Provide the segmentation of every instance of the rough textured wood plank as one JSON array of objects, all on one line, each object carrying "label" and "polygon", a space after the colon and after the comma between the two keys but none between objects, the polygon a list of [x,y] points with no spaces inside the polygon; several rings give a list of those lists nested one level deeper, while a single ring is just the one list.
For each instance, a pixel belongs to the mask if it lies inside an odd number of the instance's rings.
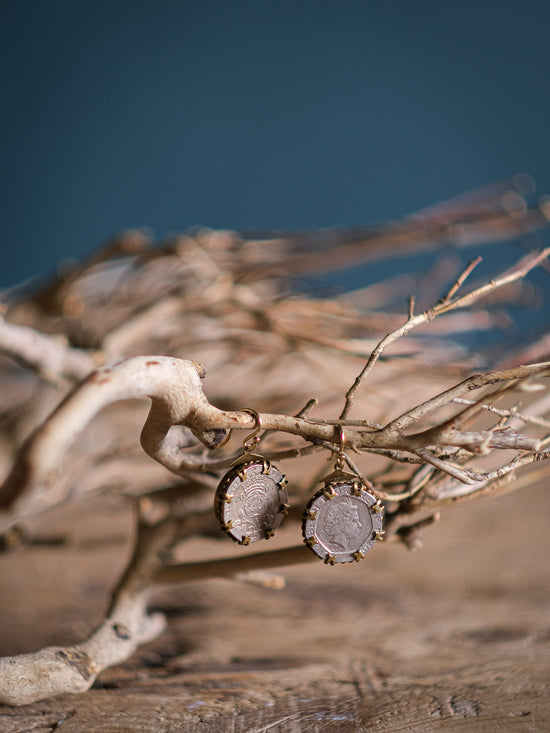
[{"label": "rough textured wood plank", "polygon": [[[426,536],[426,548],[413,554],[398,546],[379,547],[361,564],[331,568],[321,563],[289,569],[287,589],[277,592],[218,580],[158,590],[154,602],[169,613],[169,629],[163,637],[139,651],[128,663],[104,673],[91,691],[78,697],[67,695],[21,708],[0,707],[0,731],[184,731],[284,732],[305,731],[492,731],[538,731],[550,729],[550,572],[549,493],[543,486],[495,500],[481,501],[452,509]],[[127,508],[115,501],[109,520],[99,523],[92,504],[75,519],[70,512],[43,525],[50,532],[71,528],[78,541],[74,550],[43,546],[0,558],[0,652],[4,654],[28,650],[44,644],[76,641],[99,619],[110,585],[124,561],[129,526]],[[190,556],[219,552],[219,544],[196,540],[188,549]],[[282,543],[296,540],[294,527],[280,532]]]}]

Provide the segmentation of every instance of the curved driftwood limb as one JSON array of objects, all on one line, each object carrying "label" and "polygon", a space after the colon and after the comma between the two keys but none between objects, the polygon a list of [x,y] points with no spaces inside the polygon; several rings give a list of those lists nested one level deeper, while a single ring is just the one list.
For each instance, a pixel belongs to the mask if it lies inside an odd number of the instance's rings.
[{"label": "curved driftwood limb", "polygon": [[66,647],[49,647],[37,652],[8,657],[0,658],[0,702],[15,705],[22,705],[62,692],[80,692],[89,688],[102,670],[127,659],[141,645],[157,637],[166,628],[164,614],[147,612],[148,592],[153,576],[163,561],[163,554],[174,540],[178,529],[178,521],[169,517],[155,524],[149,524],[146,517],[150,504],[144,500],[140,505],[134,549],[128,564],[113,593],[109,609],[104,620],[82,643]]},{"label": "curved driftwood limb", "polygon": [[25,705],[56,694],[82,692],[89,689],[101,671],[126,660],[143,644],[159,636],[165,628],[165,621],[162,614],[149,615],[146,610],[146,597],[135,597],[132,603],[117,609],[111,616],[107,617],[88,639],[80,644],[67,647],[47,647],[36,652],[0,658],[0,704]]},{"label": "curved driftwood limb", "polygon": [[[47,502],[46,489],[55,483],[64,454],[75,438],[101,408],[116,401],[145,396],[151,397],[152,407],[144,427],[144,441],[150,453],[163,452],[163,438],[171,427],[189,419],[191,413],[206,399],[200,387],[200,378],[205,372],[199,364],[180,359],[165,357],[138,357],[115,365],[94,370],[76,389],[72,390],[43,424],[37,428],[21,448],[14,466],[0,489],[0,507],[24,514],[26,507],[35,502],[40,506],[41,500]],[[207,442],[213,438],[210,433],[202,433],[198,436]]]},{"label": "curved driftwood limb", "polygon": [[221,578],[229,578],[249,572],[271,568],[284,567],[316,561],[316,557],[305,545],[301,544],[294,547],[268,551],[243,556],[198,562],[169,565],[160,568],[154,577],[154,583],[172,583],[189,582],[200,579],[216,577]]},{"label": "curved driftwood limb", "polygon": [[174,521],[164,521],[150,527],[142,518],[138,524],[138,530],[132,557],[113,594],[110,607],[103,622],[82,643],[66,647],[48,647],[37,652],[0,658],[0,703],[16,705],[27,704],[61,692],[81,692],[89,688],[103,669],[122,662],[132,655],[139,646],[155,638],[163,632],[166,623],[163,614],[147,612],[148,591],[154,572],[162,561],[162,553],[173,540],[176,525]]},{"label": "curved driftwood limb", "polygon": [[147,610],[148,590],[154,583],[177,583],[212,577],[229,578],[278,590],[284,586],[284,578],[267,573],[265,569],[313,561],[316,557],[303,545],[286,549],[218,560],[168,566],[164,565],[164,555],[178,536],[179,521],[170,516],[153,525],[148,524],[142,511],[132,557],[115,590],[105,620],[81,643],[65,647],[48,647],[36,652],[0,658],[0,704],[25,705],[56,694],[83,692],[91,686],[101,671],[128,659],[139,646],[159,636],[165,628],[165,619],[162,613],[149,614]]},{"label": "curved driftwood limb", "polygon": [[95,355],[81,349],[69,347],[65,336],[53,336],[41,333],[34,328],[8,323],[0,314],[0,351],[12,359],[21,363],[47,380],[56,383],[66,380],[73,381],[80,381],[97,365],[98,361]]}]

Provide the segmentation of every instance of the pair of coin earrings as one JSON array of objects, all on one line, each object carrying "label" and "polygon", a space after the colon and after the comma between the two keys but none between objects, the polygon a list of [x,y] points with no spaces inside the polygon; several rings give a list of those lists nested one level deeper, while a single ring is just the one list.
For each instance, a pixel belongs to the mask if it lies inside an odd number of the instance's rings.
[{"label": "pair of coin earrings", "polygon": [[[303,518],[302,531],[305,544],[328,565],[362,560],[377,541],[383,539],[383,505],[368,488],[364,480],[355,474],[344,471],[344,456],[345,436],[341,428],[340,445],[333,472],[321,479],[325,486],[314,495],[308,504]],[[256,428],[243,442],[243,453],[235,461],[218,486],[215,499],[215,512],[221,527],[233,540],[243,545],[272,537],[289,509],[286,477],[264,457],[252,452],[260,440],[261,418],[253,409],[242,409],[255,418]]]}]

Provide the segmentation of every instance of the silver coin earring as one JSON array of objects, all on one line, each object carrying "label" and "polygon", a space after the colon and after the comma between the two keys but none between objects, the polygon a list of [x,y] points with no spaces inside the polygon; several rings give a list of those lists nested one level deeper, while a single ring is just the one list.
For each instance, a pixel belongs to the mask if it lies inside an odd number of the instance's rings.
[{"label": "silver coin earring", "polygon": [[345,457],[344,451],[345,441],[344,429],[340,430],[340,445],[333,472],[323,478],[324,487],[315,494],[310,501],[303,516],[302,531],[305,544],[328,565],[362,560],[377,541],[383,539],[383,504],[369,490],[364,480],[358,475],[344,471]]},{"label": "silver coin earring", "polygon": [[272,537],[289,509],[286,487],[287,480],[280,470],[263,457],[252,452],[260,440],[261,419],[257,412],[246,407],[241,411],[248,413],[255,419],[256,426],[254,431],[243,440],[243,453],[233,462],[232,467],[224,476],[217,488],[215,498],[215,513],[222,530],[238,543],[244,545]]}]

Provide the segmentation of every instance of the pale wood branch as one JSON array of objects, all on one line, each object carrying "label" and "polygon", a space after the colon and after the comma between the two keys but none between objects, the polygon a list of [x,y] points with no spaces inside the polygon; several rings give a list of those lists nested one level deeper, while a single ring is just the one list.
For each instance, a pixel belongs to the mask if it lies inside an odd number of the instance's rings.
[{"label": "pale wood branch", "polygon": [[97,365],[99,357],[84,350],[70,347],[63,335],[53,336],[41,333],[34,328],[8,323],[0,314],[0,352],[31,369],[43,378],[56,383],[64,380],[75,381],[80,381]]}]

